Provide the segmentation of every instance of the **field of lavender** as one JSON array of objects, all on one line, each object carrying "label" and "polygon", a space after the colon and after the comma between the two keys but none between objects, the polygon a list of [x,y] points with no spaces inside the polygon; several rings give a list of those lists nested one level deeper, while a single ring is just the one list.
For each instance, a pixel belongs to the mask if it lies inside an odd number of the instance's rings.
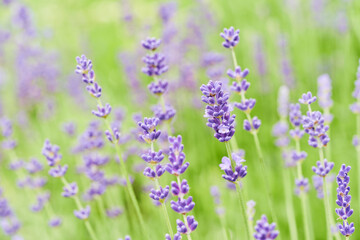
[{"label": "field of lavender", "polygon": [[0,239],[23,240],[49,239],[110,240],[250,239],[265,240],[360,239],[360,148],[360,0],[257,0],[251,1],[211,0],[151,1],[113,0],[0,0]]}]

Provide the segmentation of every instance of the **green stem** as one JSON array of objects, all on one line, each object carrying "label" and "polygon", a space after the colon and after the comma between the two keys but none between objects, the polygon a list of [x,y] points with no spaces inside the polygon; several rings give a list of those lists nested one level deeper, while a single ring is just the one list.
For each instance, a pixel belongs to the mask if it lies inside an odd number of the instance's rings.
[{"label": "green stem", "polygon": [[[189,229],[189,227],[186,215],[183,215],[184,222],[186,227]],[[192,240],[190,233],[192,232],[188,231],[187,236],[188,240]]]},{"label": "green stem", "polygon": [[232,58],[234,66],[235,69],[237,66],[238,66],[236,57],[234,49],[235,48],[231,48]]},{"label": "green stem", "polygon": [[242,195],[240,188],[241,187],[237,184],[236,183],[236,188],[239,202],[241,210],[243,216],[244,224],[246,224],[246,239],[248,239],[250,240],[251,235],[249,234],[252,232],[252,228],[248,220],[246,212],[245,202]]},{"label": "green stem", "polygon": [[289,224],[290,234],[292,239],[294,240],[298,240],[298,235],[294,210],[293,203],[293,194],[291,190],[291,186],[290,184],[291,180],[290,175],[290,169],[283,169],[283,182],[285,190],[285,200],[287,212],[287,216]]},{"label": "green stem", "polygon": [[226,229],[226,225],[225,220],[223,216],[219,216],[221,225],[222,232],[223,230],[224,239],[227,240],[229,239],[228,236]]},{"label": "green stem", "polygon": [[174,235],[170,221],[170,220],[167,209],[165,203],[160,204],[162,205],[163,213],[165,221],[166,221],[170,236],[173,238]]}]

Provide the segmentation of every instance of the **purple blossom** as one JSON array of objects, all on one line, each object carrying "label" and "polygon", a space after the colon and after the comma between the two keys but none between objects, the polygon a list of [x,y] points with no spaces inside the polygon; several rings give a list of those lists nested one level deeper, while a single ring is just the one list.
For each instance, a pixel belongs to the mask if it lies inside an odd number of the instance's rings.
[{"label": "purple blossom", "polygon": [[299,127],[302,123],[302,114],[300,108],[300,104],[296,103],[297,104],[290,104],[289,116],[291,124],[295,127]]},{"label": "purple blossom", "polygon": [[185,195],[189,192],[190,188],[187,182],[187,180],[183,179],[180,185],[176,182],[174,181],[171,182],[171,191],[174,196],[177,196],[182,198]]},{"label": "purple blossom", "polygon": [[254,131],[258,130],[260,128],[261,124],[261,120],[259,119],[255,116],[256,117],[253,117],[251,124],[246,118],[244,121],[243,126],[244,130],[253,132]]},{"label": "purple blossom", "polygon": [[146,162],[152,164],[157,164],[161,162],[164,158],[164,156],[162,150],[157,151],[159,152],[154,152],[150,150],[146,153],[141,155],[141,158]]},{"label": "purple blossom", "polygon": [[317,197],[320,199],[324,198],[323,185],[323,177],[322,177],[318,175],[315,175],[311,178],[313,178],[313,183],[315,190],[316,188],[317,193]]},{"label": "purple blossom", "polygon": [[67,171],[68,167],[67,163],[66,165],[62,166],[60,165],[56,165],[56,166],[51,168],[49,171],[49,175],[51,175],[53,177],[59,178],[64,176]]},{"label": "purple blossom", "polygon": [[48,223],[49,226],[52,227],[57,227],[61,225],[62,223],[62,222],[61,218],[57,217],[53,217],[55,218],[50,219]]},{"label": "purple blossom", "polygon": [[165,235],[165,240],[177,240],[181,240],[182,238],[180,233],[176,233],[174,236],[174,238],[172,239],[170,235],[168,234]]},{"label": "purple blossom", "polygon": [[234,103],[235,107],[247,113],[250,113],[253,108],[254,108],[256,101],[255,99],[246,99],[244,100],[240,103],[236,102]]},{"label": "purple blossom", "polygon": [[227,71],[227,75],[231,78],[237,80],[239,82],[243,79],[249,74],[249,70],[247,68],[242,71],[240,66],[237,66],[234,71],[230,69]]},{"label": "purple blossom", "polygon": [[64,123],[62,128],[63,132],[64,132],[70,136],[74,136],[76,131],[76,125],[72,122],[66,122],[68,123]]},{"label": "purple blossom", "polygon": [[155,201],[157,201],[161,203],[163,203],[167,197],[169,193],[169,186],[167,186],[164,188],[163,188],[160,186],[158,190],[152,189],[151,188],[151,193],[149,194],[150,198],[151,198]]},{"label": "purple blossom", "polygon": [[348,237],[354,233],[355,229],[354,224],[353,222],[349,224],[347,221],[343,221],[343,222],[342,226],[340,223],[338,226],[338,228],[341,234],[347,237]]},{"label": "purple blossom", "polygon": [[168,82],[163,80],[159,80],[158,82],[151,82],[148,86],[148,90],[149,88],[150,92],[156,95],[161,95],[163,94],[167,91],[168,87]]},{"label": "purple blossom", "polygon": [[161,40],[160,39],[152,38],[148,37],[147,39],[142,41],[141,43],[144,48],[148,50],[154,51],[160,46],[161,42]]},{"label": "purple blossom", "polygon": [[176,111],[171,105],[167,104],[164,106],[158,105],[154,106],[152,110],[153,110],[155,117],[162,121],[166,121],[171,119],[175,116],[176,112]]},{"label": "purple blossom", "polygon": [[42,169],[43,171],[43,166],[36,158],[32,158],[29,162],[29,163],[26,164],[26,168],[27,170],[30,174],[34,174],[41,171]]},{"label": "purple blossom", "polygon": [[185,159],[185,154],[183,151],[184,146],[182,143],[182,138],[179,134],[177,137],[169,137],[168,140],[170,144],[169,151],[168,156],[169,154],[169,161],[171,162],[166,165],[166,171],[173,175],[178,176],[184,173],[190,164],[188,162],[184,163]]},{"label": "purple blossom", "polygon": [[248,82],[244,79],[240,82],[235,81],[232,83],[231,90],[231,91],[235,92],[239,94],[245,93],[248,89],[250,87],[250,83]]},{"label": "purple blossom", "polygon": [[78,64],[75,71],[78,74],[82,75],[82,79],[84,83],[89,84],[93,84],[95,80],[95,74],[92,68],[93,67],[92,62],[89,58],[88,60],[85,55],[80,56],[82,57],[76,57],[76,60]]},{"label": "purple blossom", "polygon": [[183,199],[179,198],[177,202],[176,202],[172,200],[171,203],[171,207],[174,211],[184,215],[185,214],[186,214],[192,210],[194,208],[195,204],[192,200],[194,199],[191,196],[186,199]]},{"label": "purple blossom", "polygon": [[154,142],[155,141],[160,137],[161,133],[161,130],[157,131],[156,128],[160,121],[158,118],[147,118],[145,117],[143,122],[138,122],[138,125],[143,131],[144,132],[140,135],[141,139],[148,143]]},{"label": "purple blossom", "polygon": [[189,234],[194,231],[197,227],[198,226],[198,222],[196,221],[195,220],[194,216],[188,216],[186,217],[187,221],[187,225],[183,222],[181,220],[177,219],[176,224],[177,222],[177,231],[182,234]]},{"label": "purple blossom", "polygon": [[310,92],[306,92],[308,93],[305,93],[301,96],[303,97],[299,99],[299,101],[302,105],[303,104],[309,105],[313,103],[317,100],[316,96],[312,96],[312,93]]},{"label": "purple blossom", "polygon": [[112,132],[111,132],[108,130],[105,131],[105,134],[108,140],[112,143],[117,143],[119,141],[120,137],[120,133],[118,129],[116,128],[112,128]]},{"label": "purple blossom", "polygon": [[239,34],[240,30],[235,30],[234,27],[230,27],[229,29],[224,28],[224,32],[220,33],[220,35],[225,41],[221,44],[226,48],[232,48],[236,46],[239,42]]},{"label": "purple blossom", "polygon": [[86,90],[88,91],[90,95],[96,98],[100,98],[101,97],[102,89],[98,84],[99,83],[95,82],[93,84],[86,86]]},{"label": "purple blossom", "polygon": [[235,182],[239,181],[247,175],[247,166],[243,166],[240,161],[236,161],[236,165],[234,169],[233,168],[231,164],[231,160],[227,157],[223,157],[222,159],[222,163],[219,165],[222,171],[223,169],[225,173],[225,174],[222,175],[223,178],[228,181],[231,182],[235,183]]},{"label": "purple blossom", "polygon": [[313,172],[318,175],[322,177],[324,177],[331,171],[334,166],[334,163],[332,162],[327,162],[326,158],[324,161],[324,164],[321,163],[321,161],[317,161],[317,167],[312,167]]},{"label": "purple blossom", "polygon": [[88,218],[90,214],[91,209],[89,205],[88,204],[85,208],[77,210],[74,210],[74,215],[79,219],[84,220],[88,219]]},{"label": "purple blossom", "polygon": [[111,108],[110,104],[106,103],[106,105],[105,106],[99,105],[97,106],[98,110],[97,111],[95,110],[92,111],[92,114],[98,117],[103,118],[107,118],[107,116],[111,113],[112,107]]},{"label": "purple blossom", "polygon": [[165,63],[165,56],[159,53],[155,53],[155,54],[150,55],[146,55],[142,60],[146,65],[147,66],[142,68],[142,72],[146,74],[151,77],[154,76],[159,76],[164,73],[167,72],[168,68],[168,67]]},{"label": "purple blossom", "polygon": [[63,188],[64,192],[63,190],[62,195],[64,197],[71,197],[75,196],[78,192],[78,187],[76,182],[73,182],[69,184],[64,187]]},{"label": "purple blossom", "polygon": [[151,179],[157,178],[163,175],[165,171],[165,168],[159,164],[157,164],[154,171],[152,168],[148,167],[145,168],[143,173],[144,175],[145,176]]},{"label": "purple blossom", "polygon": [[48,165],[52,167],[59,163],[62,158],[62,156],[59,152],[60,148],[56,145],[52,145],[48,139],[46,141],[45,139],[44,145],[42,151],[42,153],[46,158],[48,162]]},{"label": "purple blossom", "polygon": [[303,193],[307,193],[309,190],[309,182],[307,178],[303,178],[301,179],[295,179],[295,183],[296,187],[295,190],[295,194],[299,196],[300,195]]},{"label": "purple blossom", "polygon": [[269,224],[266,216],[264,215],[262,215],[261,219],[256,222],[254,237],[257,240],[271,240],[276,239],[280,232],[275,230],[276,224],[274,223]]},{"label": "purple blossom", "polygon": [[106,215],[110,218],[115,218],[122,214],[123,212],[123,210],[119,207],[113,207],[111,208],[106,210]]}]

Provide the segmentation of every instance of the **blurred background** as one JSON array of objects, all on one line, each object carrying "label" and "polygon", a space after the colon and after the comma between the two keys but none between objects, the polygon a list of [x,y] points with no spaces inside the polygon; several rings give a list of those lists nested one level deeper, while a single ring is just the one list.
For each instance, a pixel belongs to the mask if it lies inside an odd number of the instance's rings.
[{"label": "blurred background", "polygon": [[[76,151],[91,121],[96,120],[90,111],[96,108],[95,100],[89,97],[81,80],[74,72],[76,65],[75,57],[84,54],[93,61],[97,81],[102,87],[104,101],[110,103],[114,109],[112,118],[121,120],[121,135],[131,137],[131,132],[136,126],[133,116],[138,113],[147,118],[153,115],[151,108],[158,100],[146,89],[151,79],[141,73],[142,58],[146,53],[140,42],[147,37],[162,38],[160,50],[166,57],[170,70],[163,76],[171,83],[165,99],[173,104],[177,112],[172,124],[174,135],[181,134],[190,166],[184,177],[188,180],[196,206],[193,213],[200,225],[193,235],[193,239],[221,239],[223,234],[219,226],[220,220],[215,211],[216,206],[210,192],[211,185],[219,187],[229,235],[236,239],[241,236],[240,213],[235,192],[227,187],[218,166],[226,152],[225,146],[213,137],[213,132],[207,126],[199,87],[210,79],[231,83],[226,74],[227,69],[233,68],[230,51],[221,45],[223,40],[219,35],[223,28],[233,26],[240,31],[240,42],[235,50],[239,66],[251,70],[247,80],[252,84],[247,95],[258,100],[253,113],[263,121],[259,136],[263,148],[278,219],[277,226],[283,239],[291,239],[284,204],[284,192],[281,174],[284,169],[280,149],[276,147],[271,127],[280,119],[277,112],[277,98],[279,86],[289,86],[291,102],[297,102],[302,93],[312,91],[316,96],[318,76],[327,72],[332,80],[334,104],[330,112],[335,116],[331,125],[331,160],[335,162],[334,174],[343,163],[354,167],[350,173],[354,213],[351,219],[358,228],[360,215],[358,203],[356,151],[351,142],[356,130],[355,116],[348,107],[354,100],[352,96],[360,52],[360,0],[259,0],[249,1],[183,0],[179,1],[125,0],[32,0],[0,0],[0,86],[1,116],[10,120],[13,125],[13,138],[17,143],[15,150],[1,149],[0,183],[22,226],[19,232],[25,239],[89,239],[83,223],[73,216],[74,202],[61,196],[62,185],[59,179],[49,178],[43,188],[51,192],[50,202],[54,212],[64,220],[61,227],[54,229],[47,228],[48,214],[34,213],[29,209],[36,198],[38,190],[17,186],[28,178],[25,170],[11,171],[8,164],[37,157],[45,166],[40,176],[47,177],[48,167],[41,151],[44,140],[48,139],[60,146],[64,163],[70,164],[67,178],[78,182],[81,195],[89,186],[91,182],[77,171],[82,163],[82,152]],[[131,140],[122,145],[127,165],[135,179],[133,183],[153,239],[162,239],[167,230],[160,212],[148,197],[149,181],[142,174],[142,161],[136,150],[140,145]],[[243,183],[248,200],[256,201],[256,220],[263,214],[271,215],[261,181],[260,170],[252,135],[242,129],[242,120],[246,117],[239,110],[235,110],[238,125],[235,136],[240,147],[244,150],[248,174]],[[101,210],[96,201],[90,201],[93,211],[90,218],[100,239],[117,239],[128,234],[139,240],[138,223],[125,213],[114,219],[102,217]],[[308,154],[304,167],[304,174],[311,181],[309,195],[315,239],[325,239],[324,210],[323,201],[318,198],[311,179],[313,166],[318,159],[318,151],[307,145],[307,138],[302,138],[301,146]],[[130,208],[124,199],[122,186],[117,186],[104,193],[105,208],[117,205],[126,212]],[[107,143],[98,151],[112,159],[105,171],[110,177],[117,174],[114,149]],[[295,212],[300,239],[304,239],[299,197],[294,196]],[[172,177],[166,174],[161,180],[162,185],[170,184]],[[335,207],[335,184],[333,184],[332,211]],[[177,214],[169,211],[174,228]],[[355,232],[354,240],[360,237],[359,228]],[[11,239],[1,233],[0,239]],[[74,126],[73,132],[67,130],[69,126]],[[320,109],[315,102],[314,110]]]}]

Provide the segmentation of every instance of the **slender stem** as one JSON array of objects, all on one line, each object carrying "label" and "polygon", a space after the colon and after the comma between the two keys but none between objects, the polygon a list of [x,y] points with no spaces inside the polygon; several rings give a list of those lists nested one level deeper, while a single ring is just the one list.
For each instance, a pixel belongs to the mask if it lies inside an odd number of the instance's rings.
[{"label": "slender stem", "polygon": [[291,190],[290,181],[291,183],[290,173],[290,169],[283,169],[283,182],[285,190],[285,197],[286,209],[288,221],[289,223],[290,233],[292,240],[298,240],[298,233],[296,225],[296,221],[295,216],[293,204],[293,193]]},{"label": "slender stem", "polygon": [[[90,223],[88,220],[84,220],[86,228],[92,240],[98,240]],[[79,210],[83,209],[83,207],[78,196],[76,195],[71,198],[73,198],[78,209]],[[70,185],[69,184],[65,177],[63,176],[60,178],[64,185],[66,186]]]},{"label": "slender stem", "polygon": [[234,66],[235,69],[237,66],[238,66],[236,57],[234,49],[235,48],[231,48],[232,58]]},{"label": "slender stem", "polygon": [[[326,228],[327,232],[327,239],[330,240],[332,239],[331,233],[330,218],[331,218],[329,198],[327,191],[327,184],[326,177],[323,177],[323,184],[324,198],[323,198],[325,209]],[[319,148],[319,152],[320,158],[321,163],[324,164],[324,157],[323,148]]]},{"label": "slender stem", "polygon": [[160,204],[162,205],[163,213],[165,221],[166,221],[170,236],[173,237],[174,235],[170,221],[170,220],[167,209],[165,203]]},{"label": "slender stem", "polygon": [[244,224],[246,224],[245,233],[246,231],[246,239],[248,239],[250,240],[251,235],[249,234],[252,232],[252,228],[248,220],[246,212],[245,202],[242,195],[240,188],[241,187],[237,184],[235,184],[236,186],[237,193],[240,206],[242,215],[243,215]]}]

